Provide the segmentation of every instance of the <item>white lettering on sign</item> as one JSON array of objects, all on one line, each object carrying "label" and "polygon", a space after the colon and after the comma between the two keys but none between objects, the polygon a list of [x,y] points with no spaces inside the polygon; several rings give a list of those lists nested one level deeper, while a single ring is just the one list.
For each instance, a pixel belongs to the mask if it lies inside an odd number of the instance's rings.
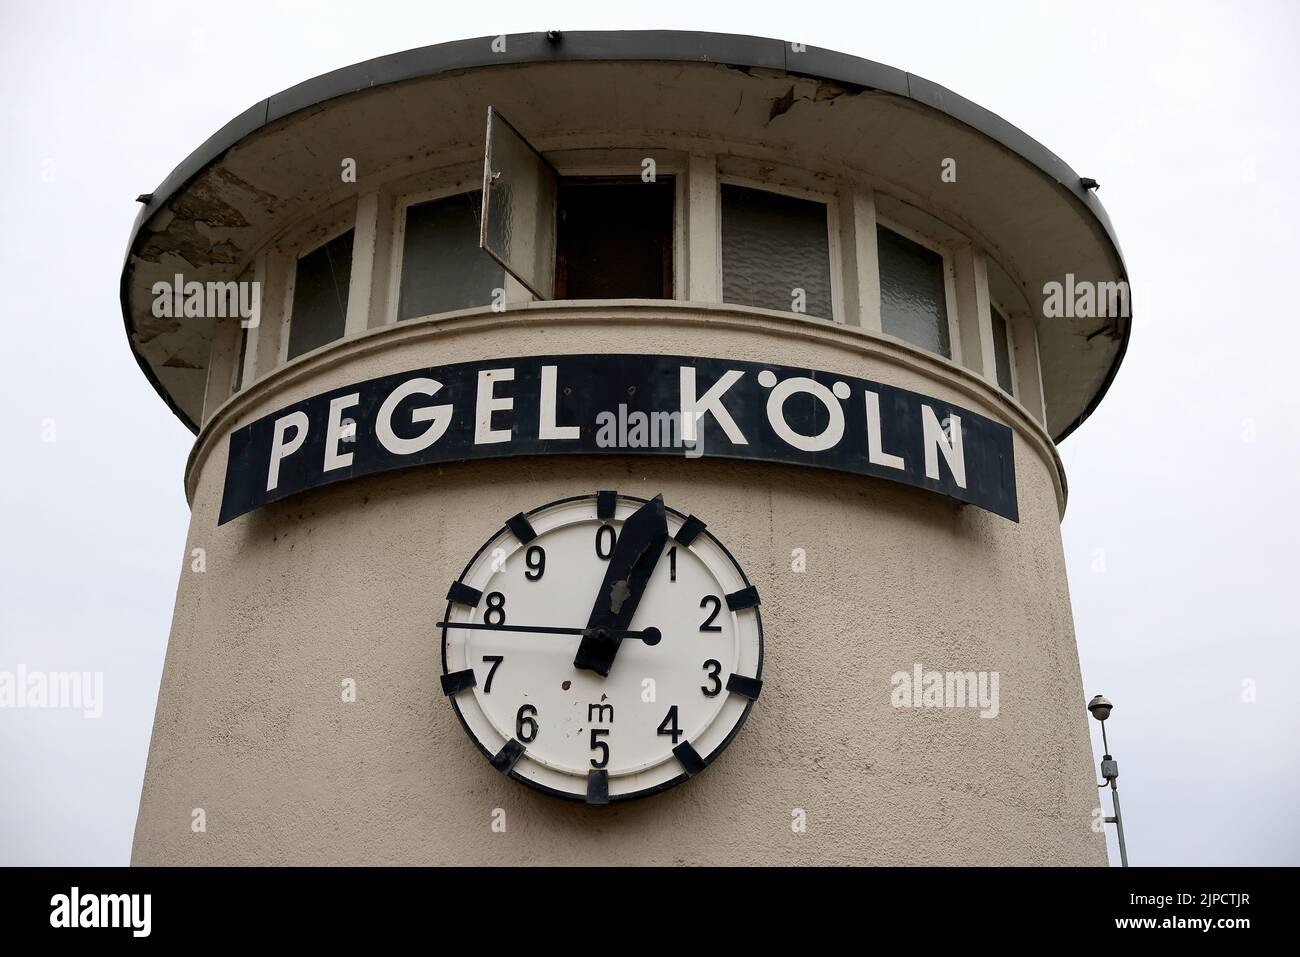
[{"label": "white lettering on sign", "polygon": [[402,438],[395,433],[392,426],[392,417],[398,405],[408,397],[418,394],[433,397],[443,387],[438,381],[425,377],[416,377],[400,384],[386,398],[379,409],[375,429],[377,438],[385,449],[395,455],[410,455],[426,449],[440,439],[449,426],[452,419],[452,409],[451,405],[425,406],[414,409],[411,413],[411,424],[430,422],[428,428],[419,435],[411,438]]},{"label": "white lettering on sign", "polygon": [[952,413],[946,418],[950,426],[947,430],[941,425],[932,407],[927,404],[921,404],[926,476],[937,481],[940,477],[938,467],[938,454],[941,450],[959,488],[966,488],[966,476],[960,417]]},{"label": "white lettering on sign", "polygon": [[358,404],[360,400],[359,392],[331,399],[328,416],[323,471],[328,471],[352,465],[353,456],[352,452],[338,452],[338,442],[344,438],[355,438],[355,423],[351,424],[345,429],[342,424],[342,410]]},{"label": "white lettering on sign", "polygon": [[865,392],[867,431],[868,459],[872,464],[900,470],[906,469],[903,457],[886,452],[883,447],[880,404],[880,397],[878,393],[868,390]]},{"label": "white lettering on sign", "polygon": [[495,386],[497,382],[508,382],[514,379],[515,373],[513,368],[500,368],[479,371],[476,410],[475,444],[490,444],[506,442],[511,438],[511,429],[492,429],[492,416],[494,412],[511,410],[515,404],[513,398],[495,396]]},{"label": "white lettering on sign", "polygon": [[[296,411],[275,420],[267,478],[266,491],[271,491],[278,487],[279,480],[280,461],[297,451],[305,441],[309,426],[309,421],[305,411]],[[286,442],[286,431],[291,427],[295,429],[294,437]]]},{"label": "white lettering on sign", "polygon": [[747,441],[732,417],[722,403],[722,397],[728,389],[743,377],[744,371],[729,370],[701,397],[696,394],[696,369],[692,366],[681,366],[680,371],[680,403],[682,438],[687,443],[695,443],[698,422],[706,415],[711,414],[733,444],[748,445]]},{"label": "white lettering on sign", "polygon": [[220,523],[272,501],[328,483],[412,465],[523,455],[592,454],[632,451],[670,455],[684,448],[708,456],[805,465],[882,478],[938,492],[1017,521],[1012,431],[1003,424],[939,400],[884,384],[834,373],[728,359],[698,357],[577,355],[491,359],[381,377],[301,401],[232,432]]},{"label": "white lettering on sign", "polygon": [[539,439],[575,440],[580,438],[580,426],[557,426],[557,365],[544,365],[541,369],[541,392],[539,398],[539,426],[538,435]]},{"label": "white lettering on sign", "polygon": [[[774,431],[781,439],[794,448],[808,452],[824,451],[837,445],[844,436],[845,420],[839,400],[850,396],[848,384],[838,381],[831,389],[813,379],[805,377],[791,377],[777,385],[775,373],[764,369],[758,376],[759,384],[771,388],[766,407],[767,417]],[[797,393],[806,393],[817,399],[827,411],[827,425],[818,435],[804,435],[791,428],[785,417],[784,406],[787,399]]]}]

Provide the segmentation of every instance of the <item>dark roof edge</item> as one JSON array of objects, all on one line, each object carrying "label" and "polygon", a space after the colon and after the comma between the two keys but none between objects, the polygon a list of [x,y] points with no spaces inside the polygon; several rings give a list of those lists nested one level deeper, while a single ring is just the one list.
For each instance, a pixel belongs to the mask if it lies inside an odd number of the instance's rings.
[{"label": "dark roof edge", "polygon": [[[579,31],[562,33],[555,43],[543,32],[459,40],[413,49],[368,60],[309,79],[250,107],[202,143],[163,180],[140,211],[131,230],[121,284],[123,318],[129,338],[131,326],[128,302],[129,262],[143,224],[179,190],[241,140],[274,121],[329,100],[379,86],[461,70],[509,64],[593,61],[655,61],[712,63],[743,68],[767,69],[895,94],[941,112],[997,142],[1049,176],[1087,208],[1111,244],[1127,279],[1122,251],[1107,212],[1092,191],[1083,187],[1079,175],[1055,154],[1006,120],[937,84],[889,66],[847,54],[808,46],[799,52],[787,41],[741,35],[685,31]],[[1060,442],[1089,416],[1106,393],[1126,351],[1132,322],[1125,324],[1119,349],[1101,388],[1078,417],[1053,440]],[[197,433],[198,425],[179,409],[138,352],[137,361],[158,393],[189,428]],[[503,52],[493,52],[493,42],[505,39]]]}]

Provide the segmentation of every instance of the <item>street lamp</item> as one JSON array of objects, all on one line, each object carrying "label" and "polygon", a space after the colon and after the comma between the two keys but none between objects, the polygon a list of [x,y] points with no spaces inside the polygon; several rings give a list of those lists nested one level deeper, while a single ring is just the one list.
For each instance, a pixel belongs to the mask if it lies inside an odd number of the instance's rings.
[{"label": "street lamp", "polygon": [[1103,818],[1106,823],[1116,824],[1122,867],[1128,866],[1121,811],[1116,782],[1118,775],[1118,765],[1109,752],[1106,736],[1105,722],[1113,709],[1113,704],[1102,695],[1095,695],[1088,704],[1087,708],[1094,718],[1101,723],[1104,753],[1101,763],[1101,775],[1106,783],[1099,784],[1098,788],[1104,788],[1108,782],[1112,792],[1114,816]]}]

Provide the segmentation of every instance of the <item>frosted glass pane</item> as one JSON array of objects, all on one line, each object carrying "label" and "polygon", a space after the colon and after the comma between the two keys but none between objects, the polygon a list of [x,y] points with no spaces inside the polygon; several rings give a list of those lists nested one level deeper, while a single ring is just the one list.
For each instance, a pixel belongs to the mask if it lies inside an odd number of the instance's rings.
[{"label": "frosted glass pane", "polygon": [[878,227],[878,251],[881,291],[881,315],[883,332],[947,357],[951,357],[946,302],[943,260],[941,255],[884,227]]},{"label": "frosted glass pane", "polygon": [[504,270],[479,246],[481,202],[481,191],[475,191],[411,206],[406,213],[398,319],[402,320],[442,312],[492,304],[493,290],[504,286]]},{"label": "frosted glass pane", "polygon": [[298,260],[295,279],[287,356],[291,359],[342,337],[345,327],[353,249],[353,230],[348,231]]},{"label": "frosted glass pane", "polygon": [[536,296],[543,299],[553,298],[554,287],[556,238],[556,197],[558,177],[553,167],[497,112],[489,106],[485,158],[483,247]]},{"label": "frosted glass pane", "polygon": [[827,213],[825,204],[765,191],[724,184],[721,188],[723,301],[791,312],[795,289],[803,289],[806,295],[806,314],[829,319],[833,317],[831,288]]},{"label": "frosted glass pane", "polygon": [[1010,359],[1009,336],[1007,323],[1005,319],[996,308],[991,308],[992,327],[996,369],[996,378],[999,386],[1009,394],[1013,392]]}]

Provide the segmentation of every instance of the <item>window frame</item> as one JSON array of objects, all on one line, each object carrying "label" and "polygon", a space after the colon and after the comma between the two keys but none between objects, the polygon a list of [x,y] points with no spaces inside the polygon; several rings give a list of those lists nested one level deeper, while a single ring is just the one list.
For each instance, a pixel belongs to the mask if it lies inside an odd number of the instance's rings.
[{"label": "window frame", "polygon": [[[404,266],[407,213],[410,207],[477,191],[481,193],[483,183],[481,166],[462,175],[458,172],[447,173],[436,185],[395,194],[393,204],[393,220],[388,239],[391,251],[386,308],[382,325],[391,325],[399,322],[402,271]],[[435,316],[467,311],[462,309],[411,317],[404,322],[412,322]],[[513,278],[507,270],[499,265],[502,275],[502,289],[508,290]],[[468,307],[468,311],[492,308],[490,304],[479,307]],[[484,256],[490,255],[485,251],[480,250]]]},{"label": "window frame", "polygon": [[[716,203],[717,233],[715,239],[715,258],[718,270],[718,294],[723,305],[761,309],[766,312],[795,315],[808,319],[831,322],[846,326],[843,284],[843,260],[840,246],[839,189],[820,190],[792,184],[782,178],[774,182],[718,169]],[[828,267],[831,286],[832,316],[825,317],[785,310],[773,310],[736,303],[727,302],[725,298],[725,271],[722,253],[723,212],[722,205],[722,188],[726,184],[821,203],[826,209],[828,256]]]},{"label": "window frame", "polygon": [[901,224],[887,215],[883,216],[876,212],[875,228],[885,228],[941,256],[943,264],[945,300],[945,310],[948,327],[950,352],[949,356],[934,352],[884,331],[883,292],[883,276],[880,272],[879,255],[877,251],[877,271],[881,293],[880,313],[881,321],[881,334],[893,341],[900,342],[954,364],[962,365],[963,349],[960,333],[957,305],[956,272],[954,260],[950,246],[910,227]]},{"label": "window frame", "polygon": [[[1016,356],[1016,345],[1014,328],[1015,324],[1012,313],[1002,306],[1001,302],[990,295],[988,299],[989,311],[989,324],[990,336],[996,336],[996,332],[993,322],[993,311],[1001,315],[1006,329],[1006,342],[1011,383],[1011,391],[1003,390],[997,380],[996,367],[996,358],[991,381],[1001,391],[1018,400],[1020,392]],[[993,347],[996,351],[996,342]]]},{"label": "window frame", "polygon": [[[317,351],[310,350],[290,360],[288,356],[298,265],[301,259],[315,252],[349,231],[357,229],[356,200],[350,200],[338,209],[275,244],[274,253],[285,260],[285,279],[282,308],[279,320],[279,334],[277,368]],[[352,294],[352,277],[350,268],[348,280],[349,302]],[[347,336],[346,327],[344,333],[325,345],[340,341]],[[352,265],[355,269],[356,256],[354,232],[354,249]]]},{"label": "window frame", "polygon": [[[674,177],[672,299],[656,301],[683,301],[685,290],[685,257],[687,253],[686,215],[688,199],[687,186],[687,159],[674,150],[640,150],[629,147],[547,151],[545,157],[562,179],[572,177],[641,177],[643,158],[654,158],[656,174]],[[417,188],[398,188],[393,191],[393,224],[387,235],[391,251],[384,325],[395,324],[398,320],[407,210],[411,206],[482,189],[482,161],[476,164],[460,164],[418,175],[423,184]],[[585,303],[593,300],[537,299],[502,266],[508,306],[538,301],[550,303]],[[410,318],[407,322],[465,311],[454,311]]]},{"label": "window frame", "polygon": [[[649,158],[655,160],[655,176],[672,176],[674,180],[673,214],[672,283],[671,298],[653,301],[681,301],[685,290],[684,257],[688,254],[685,231],[688,196],[686,192],[688,168],[688,162],[675,151],[634,150],[620,148],[613,150],[552,151],[548,158],[561,180],[569,178],[640,177],[643,171],[642,160]],[[583,303],[595,300],[550,299],[546,302]],[[631,152],[640,154],[640,158],[633,161],[625,158]]]},{"label": "window frame", "polygon": [[[656,163],[656,185],[661,177],[673,177],[671,260],[671,272],[669,276],[669,295],[648,299],[644,297],[625,297],[595,300],[584,298],[562,297],[554,293],[548,302],[581,303],[593,301],[617,302],[622,301],[676,301],[681,277],[679,258],[683,251],[680,232],[681,218],[679,214],[683,200],[681,173],[662,169]],[[561,208],[559,201],[559,190],[565,186],[567,181],[616,180],[626,185],[635,187],[631,180],[641,181],[639,173],[606,171],[573,173],[557,170],[557,215]],[[559,287],[561,275],[561,257],[560,226],[557,221],[555,277],[555,286]],[[567,288],[567,274],[564,281]],[[566,272],[569,266],[565,263]]]}]

